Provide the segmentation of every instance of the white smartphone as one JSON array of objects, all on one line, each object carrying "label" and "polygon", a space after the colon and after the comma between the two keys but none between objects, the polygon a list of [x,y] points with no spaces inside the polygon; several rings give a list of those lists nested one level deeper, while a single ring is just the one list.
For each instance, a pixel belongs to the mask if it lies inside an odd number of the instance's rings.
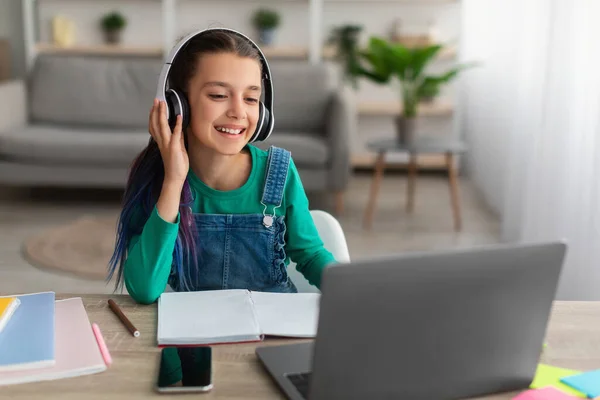
[{"label": "white smartphone", "polygon": [[212,374],[212,348],[207,346],[183,346],[179,347],[167,347],[162,349],[160,358],[159,369],[156,386],[157,391],[161,393],[177,393],[208,392],[213,389]]}]

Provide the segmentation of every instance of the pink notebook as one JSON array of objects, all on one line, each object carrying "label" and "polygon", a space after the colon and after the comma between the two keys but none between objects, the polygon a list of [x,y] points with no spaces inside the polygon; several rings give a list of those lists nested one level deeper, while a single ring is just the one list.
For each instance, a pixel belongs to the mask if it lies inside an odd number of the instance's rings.
[{"label": "pink notebook", "polygon": [[55,365],[50,367],[4,372],[0,374],[0,385],[5,385],[67,378],[103,372],[107,368],[105,364],[81,298],[73,298],[55,301],[55,342]]}]

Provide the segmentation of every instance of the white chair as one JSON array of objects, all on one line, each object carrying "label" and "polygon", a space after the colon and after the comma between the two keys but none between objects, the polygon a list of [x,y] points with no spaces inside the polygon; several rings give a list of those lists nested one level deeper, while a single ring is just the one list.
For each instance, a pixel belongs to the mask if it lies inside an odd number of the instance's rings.
[{"label": "white chair", "polygon": [[[310,210],[316,227],[324,244],[324,247],[331,252],[338,263],[346,263],[350,262],[349,252],[345,236],[342,228],[337,219],[327,212],[319,210]],[[297,288],[299,292],[307,292],[320,293],[319,289],[309,283],[303,275],[296,270],[296,264],[290,260],[288,267],[288,275]]]}]

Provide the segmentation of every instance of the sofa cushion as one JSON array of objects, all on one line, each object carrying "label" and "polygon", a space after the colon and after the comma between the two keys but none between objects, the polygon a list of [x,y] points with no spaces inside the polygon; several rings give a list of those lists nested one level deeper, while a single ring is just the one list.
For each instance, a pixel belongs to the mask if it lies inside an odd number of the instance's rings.
[{"label": "sofa cushion", "polygon": [[147,145],[150,135],[145,131],[129,131],[114,129],[110,130],[65,128],[60,126],[40,125],[32,125],[0,132],[0,158],[20,160],[36,163],[50,163],[54,165],[101,165],[115,167],[128,167],[136,156]]},{"label": "sofa cushion", "polygon": [[162,64],[160,58],[126,57],[94,57],[41,54],[37,57],[31,76],[29,89],[30,101],[30,117],[34,123],[54,123],[103,127],[137,127],[147,129],[149,111],[156,93],[157,83]]},{"label": "sofa cushion", "polygon": [[267,150],[271,145],[283,148],[290,151],[295,164],[299,167],[318,168],[326,167],[329,157],[329,148],[327,144],[326,139],[319,135],[296,132],[289,133],[287,132],[274,132],[267,141],[256,143],[257,147]]},{"label": "sofa cushion", "polygon": [[292,131],[323,132],[328,105],[337,86],[336,69],[328,63],[322,63],[314,66],[307,62],[278,61],[270,64],[270,67],[274,89],[274,105],[275,127],[283,131]]},{"label": "sofa cushion", "polygon": [[[141,130],[129,131],[114,129],[107,130],[96,128],[70,128],[48,125],[30,125],[23,127],[0,132],[0,158],[7,158],[39,163],[47,163],[67,165],[103,165],[115,167],[129,166],[135,157],[146,145],[150,136],[146,131]],[[290,150],[295,163],[298,167],[321,168],[326,166],[329,158],[329,148],[325,139],[318,135],[307,133],[294,132],[290,133],[282,132],[276,132],[267,141],[256,143],[257,147],[267,150],[272,145]]]}]

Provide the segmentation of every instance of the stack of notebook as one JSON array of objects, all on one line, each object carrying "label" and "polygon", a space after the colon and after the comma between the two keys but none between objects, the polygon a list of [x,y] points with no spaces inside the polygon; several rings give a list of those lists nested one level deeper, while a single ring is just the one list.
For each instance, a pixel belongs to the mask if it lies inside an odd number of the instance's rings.
[{"label": "stack of notebook", "polygon": [[106,366],[81,298],[75,298],[56,301],[54,291],[5,297],[0,297],[0,324],[4,325],[0,333],[0,385],[4,385],[65,378],[101,372],[105,370]]}]

